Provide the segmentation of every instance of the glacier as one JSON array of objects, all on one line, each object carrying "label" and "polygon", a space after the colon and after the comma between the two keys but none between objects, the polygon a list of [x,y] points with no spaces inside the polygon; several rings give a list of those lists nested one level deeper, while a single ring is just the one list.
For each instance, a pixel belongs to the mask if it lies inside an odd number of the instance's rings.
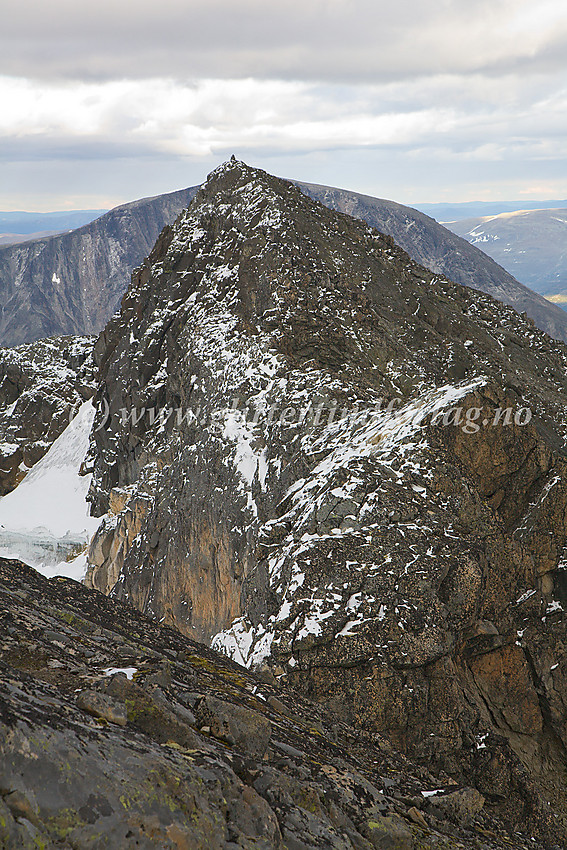
[{"label": "glacier", "polygon": [[86,497],[90,484],[91,475],[80,475],[80,469],[88,448],[89,436],[95,414],[95,410],[90,401],[85,401],[65,430],[54,442],[45,456],[34,465],[16,489],[0,499],[0,557],[19,559],[48,577],[61,575],[80,580],[86,571],[86,557],[83,553],[90,539],[98,527],[101,520],[90,516]]}]

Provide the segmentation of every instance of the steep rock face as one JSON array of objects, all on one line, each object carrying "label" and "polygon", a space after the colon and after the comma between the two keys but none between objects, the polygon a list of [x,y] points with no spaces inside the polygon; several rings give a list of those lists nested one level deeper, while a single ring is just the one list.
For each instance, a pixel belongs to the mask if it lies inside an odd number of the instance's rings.
[{"label": "steep rock face", "polygon": [[195,194],[195,188],[130,203],[114,209],[93,222],[71,232],[0,249],[0,346],[15,346],[53,335],[86,334],[98,333],[114,312],[127,285],[132,269],[147,255],[164,225],[173,219]]},{"label": "steep rock face", "polygon": [[93,337],[68,337],[44,340],[11,349],[0,349],[0,497],[14,489],[28,470],[45,454],[52,443],[62,432],[76,413],[81,403],[95,394],[95,369],[92,357]]},{"label": "steep rock face", "polygon": [[492,803],[468,784],[459,785],[408,761],[381,737],[347,725],[339,717],[268,678],[260,677],[131,608],[67,579],[47,580],[17,561],[0,560],[0,844],[5,850],[106,847],[119,849],[208,850],[315,848],[346,850],[393,848],[400,850],[507,850],[543,850],[544,845],[530,836],[542,833],[549,849],[556,833],[551,813],[539,810],[535,800],[529,804],[530,834],[510,833],[495,815]]},{"label": "steep rock face", "polygon": [[201,639],[209,640],[243,664],[265,666],[361,727],[387,735],[397,747],[463,783],[471,781],[513,826],[530,822],[530,807],[551,805],[565,835],[567,804],[561,778],[565,767],[567,685],[563,661],[567,490],[564,483],[565,451],[566,351],[512,309],[417,266],[394,242],[361,222],[309,201],[290,184],[234,161],[214,171],[188,211],[163,233],[94,349],[103,380],[97,399],[100,411],[89,463],[94,472],[91,496],[97,514],[107,514],[90,550],[90,583]]},{"label": "steep rock face", "polygon": [[[498,254],[491,250],[484,254],[485,243],[469,244],[473,240],[452,226],[448,229],[423,213],[396,203],[334,188],[298,182],[299,187],[308,195],[329,207],[362,219],[372,226],[389,235],[416,261],[433,271],[447,276],[454,281],[487,293],[531,317],[537,325],[554,338],[567,341],[567,325],[562,308],[550,304],[540,293],[548,291],[537,283],[536,278],[518,274],[518,280],[497,263],[508,255]],[[527,286],[533,286],[535,292]]]}]

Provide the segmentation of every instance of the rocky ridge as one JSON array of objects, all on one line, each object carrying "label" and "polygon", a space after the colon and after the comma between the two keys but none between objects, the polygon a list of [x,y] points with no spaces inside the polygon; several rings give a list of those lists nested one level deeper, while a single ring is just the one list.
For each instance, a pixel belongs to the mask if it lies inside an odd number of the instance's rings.
[{"label": "rocky ridge", "polygon": [[[471,239],[463,230],[450,224],[442,225],[425,214],[392,201],[380,200],[361,194],[313,184],[296,183],[306,194],[331,208],[365,220],[368,224],[389,235],[416,261],[436,273],[445,275],[455,282],[480,290],[526,314],[552,337],[567,341],[565,320],[560,307],[550,304],[542,294],[548,292],[536,274],[525,275],[526,264],[519,263],[510,265],[511,256],[498,250],[494,243]],[[551,264],[555,256],[555,247],[550,240],[540,239],[537,248],[540,268]]]},{"label": "rocky ridge", "polygon": [[[159,625],[136,610],[67,579],[46,580],[20,562],[0,559],[0,845],[5,849],[162,848],[166,850],[297,850],[301,848],[437,850],[542,850],[543,844],[508,829],[494,814],[492,803],[469,785],[459,785],[446,776],[436,776],[397,753],[383,737],[350,726],[339,717],[264,676],[259,677],[170,628]],[[531,815],[534,827],[550,819],[533,804]]]},{"label": "rocky ridge", "polygon": [[90,547],[90,584],[220,649],[243,664],[268,670],[366,732],[386,736],[394,747],[462,784],[472,784],[511,827],[531,830],[550,845],[567,835],[567,802],[563,788],[567,702],[564,656],[565,563],[567,492],[564,482],[567,390],[566,351],[514,310],[415,264],[392,240],[360,221],[310,201],[292,185],[234,161],[217,169],[173,227],[166,228],[94,349],[102,383],[96,397],[99,413],[87,468],[94,472],[91,496],[95,513],[105,518]]}]

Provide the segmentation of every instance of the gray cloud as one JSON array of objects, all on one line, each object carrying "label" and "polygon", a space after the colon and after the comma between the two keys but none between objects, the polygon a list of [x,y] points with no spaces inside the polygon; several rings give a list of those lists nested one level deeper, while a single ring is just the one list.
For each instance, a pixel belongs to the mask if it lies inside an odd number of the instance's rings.
[{"label": "gray cloud", "polygon": [[23,206],[16,200],[29,190],[51,208],[59,180],[62,207],[82,196],[89,208],[180,187],[201,181],[210,167],[233,152],[281,175],[345,186],[408,201],[499,197],[567,195],[567,16],[563,0],[456,0],[287,0],[286,4],[252,0],[151,0],[100,0],[96,5],[67,0],[5,0],[0,35],[0,207]]},{"label": "gray cloud", "polygon": [[156,76],[229,78],[247,76],[293,79],[366,81],[404,78],[410,75],[479,71],[495,74],[510,69],[564,66],[567,26],[561,0],[537,4],[538,14],[533,16],[534,5],[523,0],[437,0],[433,3],[416,0],[394,3],[371,0],[287,0],[285,5],[254,0],[196,0],[130,3],[125,0],[100,0],[95,4],[82,4],[65,0],[20,2],[9,0],[0,37],[0,72],[13,75],[93,79]]}]

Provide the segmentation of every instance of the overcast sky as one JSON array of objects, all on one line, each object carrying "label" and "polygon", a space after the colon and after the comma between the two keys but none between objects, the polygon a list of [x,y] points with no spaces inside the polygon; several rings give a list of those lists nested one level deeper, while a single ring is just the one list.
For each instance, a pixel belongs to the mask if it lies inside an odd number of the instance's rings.
[{"label": "overcast sky", "polygon": [[232,154],[279,175],[348,188],[406,203],[447,201],[567,198],[567,0],[272,0],[102,0],[85,4],[77,0],[2,0],[0,36],[0,210],[44,210],[111,207],[119,203],[200,183],[211,169]]}]

